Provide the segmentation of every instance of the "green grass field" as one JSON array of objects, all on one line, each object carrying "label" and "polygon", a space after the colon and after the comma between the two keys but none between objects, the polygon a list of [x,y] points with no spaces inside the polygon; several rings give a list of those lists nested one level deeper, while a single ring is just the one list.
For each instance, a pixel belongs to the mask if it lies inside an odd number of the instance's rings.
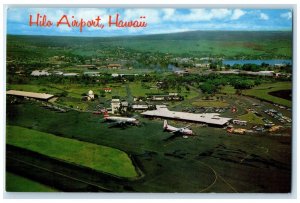
[{"label": "green grass field", "polygon": [[278,82],[276,83],[264,84],[260,85],[248,90],[244,90],[243,93],[245,95],[252,96],[268,101],[282,105],[290,107],[292,106],[292,101],[270,95],[269,92],[273,92],[274,91],[291,89],[292,87],[292,83],[290,82]]},{"label": "green grass field", "polygon": [[239,116],[238,115],[238,119],[247,121],[248,122],[254,124],[261,124],[261,125],[265,123],[263,122],[262,118],[258,117],[258,116],[251,112],[247,112],[249,113]]},{"label": "green grass field", "polygon": [[[153,93],[152,94],[162,93],[164,92],[156,88],[150,89],[152,88],[144,88],[141,84],[140,82],[135,82],[137,83],[131,83],[130,82],[129,87],[131,91],[132,95],[137,97],[139,96],[143,96],[143,97],[147,94]],[[148,86],[155,86],[155,84],[147,83]]]},{"label": "green grass field", "polygon": [[88,110],[88,108],[91,104],[91,101],[83,101],[80,99],[68,97],[63,97],[65,98],[59,98],[56,102],[56,103],[72,108],[79,110],[83,110],[84,111]]},{"label": "green grass field", "polygon": [[223,87],[222,88],[220,92],[220,93],[227,94],[235,94],[236,92],[236,91],[233,86],[227,85]]},{"label": "green grass field", "polygon": [[6,172],[6,191],[11,192],[57,192],[57,190],[48,186],[45,185],[26,178],[9,172]]},{"label": "green grass field", "polygon": [[16,126],[7,126],[7,144],[23,148],[37,152],[47,156],[63,160],[68,162],[77,164],[97,170],[101,171],[122,177],[136,177],[137,174],[131,160],[126,153],[117,149],[89,143],[67,138],[59,137],[51,134]]},{"label": "green grass field", "polygon": [[[113,51],[120,47],[140,52],[144,52],[178,54],[183,54],[193,56],[222,56],[226,58],[238,58],[245,57],[253,59],[263,58],[267,59],[274,58],[291,58],[292,54],[292,32],[276,31],[257,32],[253,31],[195,31],[191,32],[187,32],[166,34],[123,37],[76,37],[28,36],[19,36],[7,35],[7,51],[9,57],[23,57],[42,58],[71,54],[83,56],[94,56],[97,50],[108,50]],[[50,49],[47,47],[54,47],[57,49]],[[64,47],[70,47],[66,51]],[[15,46],[20,44],[23,46]]]}]

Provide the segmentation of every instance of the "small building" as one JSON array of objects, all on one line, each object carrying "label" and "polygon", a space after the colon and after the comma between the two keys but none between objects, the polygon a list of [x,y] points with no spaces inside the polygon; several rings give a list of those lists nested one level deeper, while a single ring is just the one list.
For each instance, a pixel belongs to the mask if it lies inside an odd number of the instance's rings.
[{"label": "small building", "polygon": [[210,64],[208,63],[200,63],[193,65],[197,68],[209,68],[210,66]]},{"label": "small building", "polygon": [[121,64],[109,64],[107,67],[107,68],[112,69],[120,69],[121,68]]},{"label": "small building", "polygon": [[121,104],[120,99],[112,99],[111,103],[111,107],[112,111],[111,109],[112,114],[116,114],[120,108]]},{"label": "small building", "polygon": [[113,88],[103,88],[104,92],[107,93],[111,93],[112,89]]},{"label": "small building", "polygon": [[274,67],[283,67],[287,65],[284,64],[274,64]]},{"label": "small building", "polygon": [[32,71],[31,75],[34,76],[48,76],[52,74],[45,70],[35,70],[33,71]]},{"label": "small building", "polygon": [[232,120],[232,122],[233,124],[242,125],[244,126],[247,125],[247,121],[239,120]]},{"label": "small building", "polygon": [[135,111],[141,111],[148,110],[149,106],[144,104],[134,104],[133,106],[132,104],[132,109]]},{"label": "small building", "polygon": [[68,77],[78,76],[80,74],[76,73],[64,73],[63,76]]},{"label": "small building", "polygon": [[53,71],[53,74],[56,75],[63,75],[63,72],[61,71]]},{"label": "small building", "polygon": [[84,72],[84,76],[85,75],[92,77],[96,77],[100,76],[99,72]]},{"label": "small building", "polygon": [[94,92],[91,90],[89,90],[88,95],[88,96],[92,101],[94,98]]},{"label": "small building", "polygon": [[154,101],[182,101],[184,98],[181,96],[177,94],[179,93],[167,93],[169,94],[157,95],[151,94],[147,95],[147,100]]},{"label": "small building", "polygon": [[259,70],[258,75],[263,76],[274,76],[275,74],[275,72],[273,71],[260,71]]},{"label": "small building", "polygon": [[129,105],[127,101],[122,101],[120,107],[122,110],[123,111],[125,111],[126,112],[128,108]]}]

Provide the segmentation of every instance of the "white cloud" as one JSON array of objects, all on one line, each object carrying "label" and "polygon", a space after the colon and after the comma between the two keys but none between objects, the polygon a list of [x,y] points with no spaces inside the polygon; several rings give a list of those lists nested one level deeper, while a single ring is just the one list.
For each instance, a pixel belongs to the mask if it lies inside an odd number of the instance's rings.
[{"label": "white cloud", "polygon": [[171,16],[170,14],[166,17],[165,15],[164,19],[166,20],[182,22],[190,22],[203,21],[207,21],[215,19],[223,19],[228,17],[232,15],[232,11],[228,9],[191,9],[190,8],[189,13],[185,14],[175,14],[175,12],[173,12]]},{"label": "white cloud", "polygon": [[280,16],[280,17],[288,19],[288,20],[292,18],[292,13],[290,12],[285,12],[287,13],[282,13]]},{"label": "white cloud", "polygon": [[140,19],[141,16],[145,16],[148,23],[157,23],[161,21],[160,16],[160,14],[159,9],[126,9],[122,18],[122,16],[120,17],[124,20],[130,21],[128,20],[135,20]]},{"label": "white cloud", "polygon": [[231,15],[232,13],[232,11],[228,9],[211,9],[210,15],[211,17],[211,19],[222,19],[227,17]]},{"label": "white cloud", "polygon": [[240,9],[235,9],[233,12],[232,17],[231,15],[231,20],[235,20],[239,19],[239,18],[247,13],[247,12],[244,11]]},{"label": "white cloud", "polygon": [[188,22],[207,21],[217,19],[221,20],[222,19],[227,19],[236,20],[247,13],[247,12],[240,9],[236,9],[232,10],[228,9],[191,9],[190,8],[189,13],[184,14],[180,13],[176,13],[176,9],[164,9],[163,11],[164,13],[163,20],[175,21],[184,22]]},{"label": "white cloud", "polygon": [[166,8],[168,9],[162,9],[163,15],[163,19],[166,20],[171,19],[174,15],[176,10],[174,9]]},{"label": "white cloud", "polygon": [[260,19],[264,20],[268,20],[269,18],[269,16],[268,15],[264,13],[260,13]]}]

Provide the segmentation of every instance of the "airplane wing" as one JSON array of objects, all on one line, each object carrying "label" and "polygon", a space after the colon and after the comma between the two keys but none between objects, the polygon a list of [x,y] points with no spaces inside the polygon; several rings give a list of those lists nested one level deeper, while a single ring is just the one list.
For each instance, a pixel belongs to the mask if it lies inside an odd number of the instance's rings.
[{"label": "airplane wing", "polygon": [[180,132],[181,128],[175,131],[170,131],[170,133],[175,134],[181,133]]},{"label": "airplane wing", "polygon": [[123,121],[114,121],[116,122],[112,122],[108,124],[110,128],[112,127],[121,126],[127,123]]}]

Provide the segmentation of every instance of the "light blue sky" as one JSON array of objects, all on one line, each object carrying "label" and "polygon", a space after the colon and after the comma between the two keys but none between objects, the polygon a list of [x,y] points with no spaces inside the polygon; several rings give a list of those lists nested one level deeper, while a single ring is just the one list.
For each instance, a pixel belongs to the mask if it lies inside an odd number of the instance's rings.
[{"label": "light blue sky", "polygon": [[[131,35],[153,34],[200,30],[288,30],[292,30],[292,10],[282,9],[239,9],[235,8],[225,9],[218,8],[214,9],[166,9],[161,8],[133,9],[124,9],[112,8],[110,9],[100,8],[14,8],[9,8],[7,12],[7,34],[34,35],[48,35],[71,36],[108,36]],[[69,28],[65,25],[56,28],[55,24],[64,14],[68,15],[70,20],[72,15],[76,19],[83,19],[87,20],[94,19],[98,16],[100,16],[104,25],[104,29],[94,28],[84,28],[81,33],[78,28]],[[140,16],[146,16],[146,20],[149,25],[145,28],[122,28],[108,27],[107,23],[109,15],[115,16],[116,12],[120,14],[120,19],[125,20],[132,20],[139,19]],[[35,18],[37,13],[46,14],[48,19],[54,22],[53,26],[49,28],[29,26],[29,17],[31,13]]]}]

